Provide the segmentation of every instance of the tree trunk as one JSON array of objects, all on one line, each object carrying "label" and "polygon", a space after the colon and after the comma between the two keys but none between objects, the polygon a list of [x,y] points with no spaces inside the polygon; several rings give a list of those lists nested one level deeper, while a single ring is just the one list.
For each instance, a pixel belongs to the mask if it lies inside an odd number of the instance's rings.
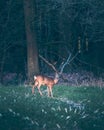
[{"label": "tree trunk", "polygon": [[34,4],[34,0],[24,0],[24,8],[25,24],[26,33],[27,43],[27,63],[28,79],[30,81],[32,81],[33,77],[33,75],[37,74],[38,72],[39,74],[39,70],[38,55],[38,51],[36,39],[34,24],[34,19],[35,13]]}]

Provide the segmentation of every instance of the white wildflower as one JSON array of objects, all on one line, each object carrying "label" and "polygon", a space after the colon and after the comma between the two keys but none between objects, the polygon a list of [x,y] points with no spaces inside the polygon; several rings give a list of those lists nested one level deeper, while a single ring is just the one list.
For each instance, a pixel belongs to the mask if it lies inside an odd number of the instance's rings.
[{"label": "white wildflower", "polygon": [[86,101],[89,103],[92,101],[90,100]]},{"label": "white wildflower", "polygon": [[43,108],[42,110],[43,114],[45,112]]},{"label": "white wildflower", "polygon": [[75,109],[74,112],[75,114],[77,111],[77,109]]},{"label": "white wildflower", "polygon": [[78,125],[77,124],[76,120],[75,122],[74,120],[74,126]]},{"label": "white wildflower", "polygon": [[58,105],[58,110],[61,111],[60,105],[59,107]]},{"label": "white wildflower", "polygon": [[56,126],[60,129],[61,128],[59,124],[56,124]]},{"label": "white wildflower", "polygon": [[68,116],[67,115],[66,120],[70,118],[70,116]]},{"label": "white wildflower", "polygon": [[44,113],[47,114],[46,110]]},{"label": "white wildflower", "polygon": [[86,113],[84,112],[81,114],[84,115]]},{"label": "white wildflower", "polygon": [[66,107],[65,110],[66,114],[68,112]]},{"label": "white wildflower", "polygon": [[15,92],[16,91],[12,90],[12,93],[15,94]]},{"label": "white wildflower", "polygon": [[13,112],[14,111],[10,108],[8,108],[9,112]]},{"label": "white wildflower", "polygon": [[100,112],[103,114],[104,114],[104,111]]},{"label": "white wildflower", "polygon": [[46,124],[44,124],[43,127],[44,129],[46,126]]},{"label": "white wildflower", "polygon": [[52,107],[51,110],[55,111],[55,108]]},{"label": "white wildflower", "polygon": [[34,124],[34,122],[35,121],[31,120],[31,124]]},{"label": "white wildflower", "polygon": [[89,114],[86,114],[82,116],[82,119],[86,118],[88,115]]},{"label": "white wildflower", "polygon": [[28,116],[26,117],[22,118],[25,120],[30,120]]},{"label": "white wildflower", "polygon": [[72,111],[72,107],[70,105],[69,110]]},{"label": "white wildflower", "polygon": [[39,124],[36,120],[35,123],[38,127],[39,125]]},{"label": "white wildflower", "polygon": [[28,98],[29,97],[29,93],[25,93],[25,98]]},{"label": "white wildflower", "polygon": [[2,117],[2,114],[0,112],[0,117]]},{"label": "white wildflower", "polygon": [[16,112],[14,111],[10,108],[8,108],[9,112],[10,112],[15,115],[16,115]]},{"label": "white wildflower", "polygon": [[20,117],[20,113],[16,113],[18,117],[19,115]]},{"label": "white wildflower", "polygon": [[61,119],[62,118],[65,116],[61,115]]},{"label": "white wildflower", "polygon": [[43,114],[44,113],[47,114],[47,112],[43,109],[41,110]]},{"label": "white wildflower", "polygon": [[14,99],[14,104],[16,101],[16,99]]},{"label": "white wildflower", "polygon": [[15,115],[17,114],[13,111],[12,113]]},{"label": "white wildflower", "polygon": [[94,111],[94,113],[98,113],[99,111],[99,109],[98,109]]},{"label": "white wildflower", "polygon": [[4,100],[6,100],[6,97],[4,97]]}]

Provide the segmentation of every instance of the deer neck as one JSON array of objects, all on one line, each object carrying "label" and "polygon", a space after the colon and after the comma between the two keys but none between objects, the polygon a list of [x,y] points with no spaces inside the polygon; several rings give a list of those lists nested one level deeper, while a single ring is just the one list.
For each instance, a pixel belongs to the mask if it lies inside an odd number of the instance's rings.
[{"label": "deer neck", "polygon": [[54,81],[55,85],[57,83],[59,79],[57,78],[55,78]]},{"label": "deer neck", "polygon": [[56,85],[57,81],[58,83],[59,77],[58,73],[55,74],[54,82]]}]

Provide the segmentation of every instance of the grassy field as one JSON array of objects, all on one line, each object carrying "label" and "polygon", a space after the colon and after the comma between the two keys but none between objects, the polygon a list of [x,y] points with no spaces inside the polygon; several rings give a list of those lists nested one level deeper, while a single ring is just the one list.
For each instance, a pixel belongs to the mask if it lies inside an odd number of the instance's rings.
[{"label": "grassy field", "polygon": [[0,86],[0,130],[104,130],[104,89],[101,89],[97,87],[80,87],[60,86],[56,86],[53,88],[53,92],[54,98],[51,98],[47,97],[47,93],[44,89],[44,86],[42,91],[44,92],[42,97],[39,95],[37,89],[36,90],[34,96],[31,92],[31,87],[15,86],[10,86],[8,87],[4,86]]}]

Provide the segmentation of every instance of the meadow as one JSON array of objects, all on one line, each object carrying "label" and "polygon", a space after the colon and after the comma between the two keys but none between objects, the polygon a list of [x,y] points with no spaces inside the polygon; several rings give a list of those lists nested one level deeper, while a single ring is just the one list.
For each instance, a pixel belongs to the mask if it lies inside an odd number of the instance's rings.
[{"label": "meadow", "polygon": [[54,97],[53,98],[47,97],[47,94],[46,87],[42,87],[41,89],[43,93],[43,96],[40,96],[37,90],[36,88],[35,90],[35,94],[32,94],[31,89],[31,87],[17,86],[0,86],[0,130],[104,130],[104,88],[94,87],[75,87],[60,85],[55,85],[53,89],[53,93]]}]

